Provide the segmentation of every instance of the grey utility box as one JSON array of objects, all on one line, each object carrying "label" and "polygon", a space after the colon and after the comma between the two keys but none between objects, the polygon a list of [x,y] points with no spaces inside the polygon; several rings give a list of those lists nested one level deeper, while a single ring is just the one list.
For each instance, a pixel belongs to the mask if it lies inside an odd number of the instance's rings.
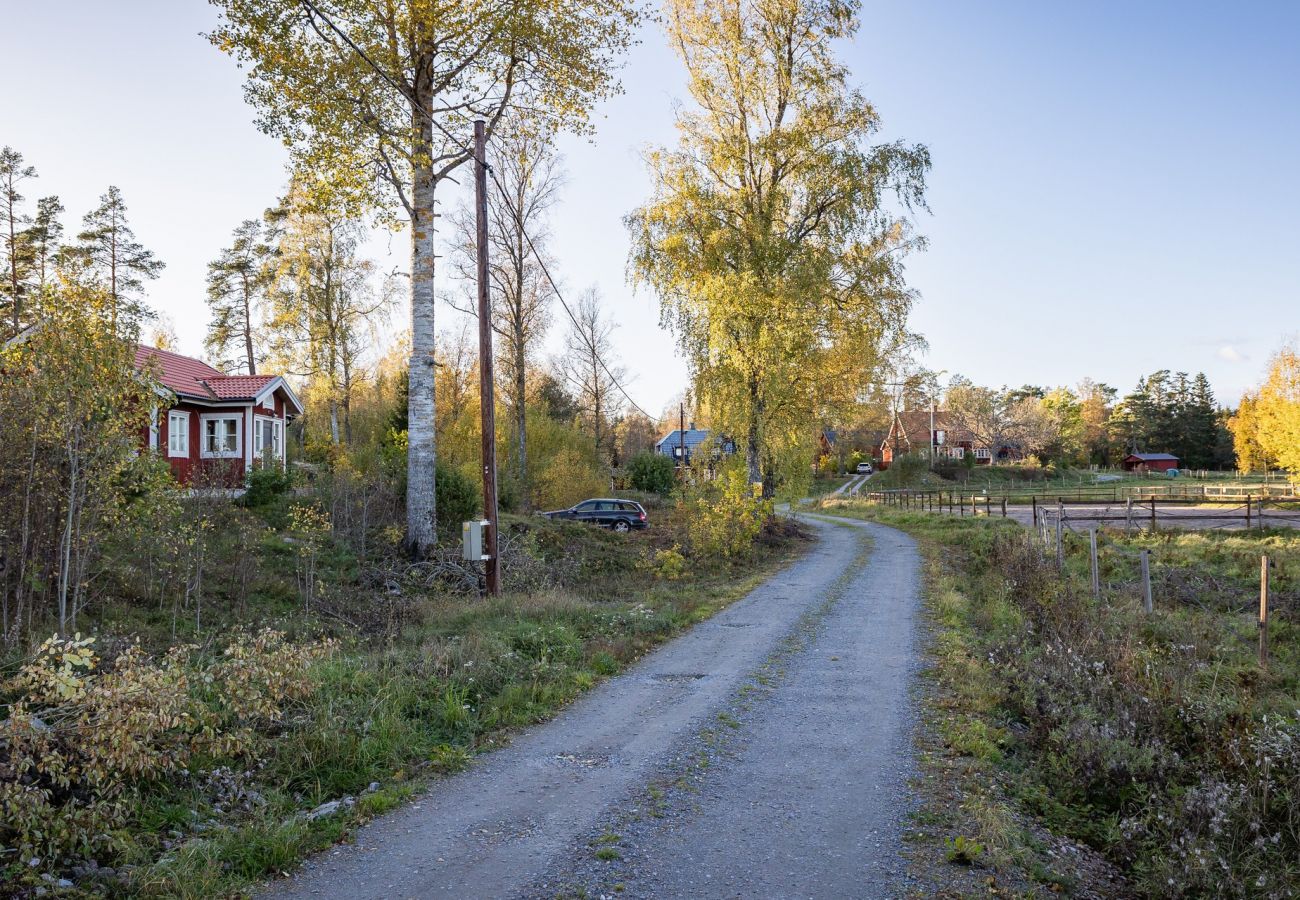
[{"label": "grey utility box", "polygon": [[463,542],[462,555],[464,560],[479,562],[490,558],[484,554],[485,538],[490,524],[488,520],[465,521],[462,526],[462,534]]}]

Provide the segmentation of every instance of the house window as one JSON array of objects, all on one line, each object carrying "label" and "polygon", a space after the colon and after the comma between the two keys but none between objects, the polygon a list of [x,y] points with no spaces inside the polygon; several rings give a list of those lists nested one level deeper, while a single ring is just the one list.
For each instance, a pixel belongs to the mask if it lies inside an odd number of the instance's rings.
[{"label": "house window", "polygon": [[185,412],[171,411],[168,415],[167,431],[168,435],[168,457],[189,457],[189,431],[190,415]]},{"label": "house window", "polygon": [[269,455],[271,459],[280,460],[283,454],[283,422],[277,419],[258,417],[255,422],[254,441],[254,453],[256,457],[264,459]]},{"label": "house window", "polygon": [[236,457],[239,452],[239,430],[240,416],[214,416],[203,418],[203,435],[202,456],[210,458]]},{"label": "house window", "polygon": [[964,457],[965,448],[960,446],[957,446],[949,448],[949,452],[952,458],[959,459],[965,458]]},{"label": "house window", "polygon": [[989,448],[977,448],[973,451],[977,459],[989,459],[991,455]]}]

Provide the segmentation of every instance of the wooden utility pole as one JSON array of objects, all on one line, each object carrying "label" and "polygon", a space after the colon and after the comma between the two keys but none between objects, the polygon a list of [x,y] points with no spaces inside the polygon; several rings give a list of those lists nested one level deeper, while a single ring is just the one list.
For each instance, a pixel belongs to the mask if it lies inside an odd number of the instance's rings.
[{"label": "wooden utility pole", "polygon": [[679,465],[684,467],[686,463],[685,421],[684,410],[684,402],[679,405]]},{"label": "wooden utility pole", "polygon": [[489,523],[484,549],[485,555],[486,591],[488,596],[499,596],[501,592],[501,574],[499,554],[495,435],[493,344],[489,284],[487,184],[487,164],[485,154],[485,122],[480,119],[474,122],[475,187],[476,193],[477,291],[479,329],[483,502],[484,515]]},{"label": "wooden utility pole", "polygon": [[1264,554],[1261,559],[1259,614],[1258,622],[1259,634],[1259,644],[1258,657],[1260,666],[1267,666],[1269,657],[1268,636],[1269,601],[1269,558]]}]

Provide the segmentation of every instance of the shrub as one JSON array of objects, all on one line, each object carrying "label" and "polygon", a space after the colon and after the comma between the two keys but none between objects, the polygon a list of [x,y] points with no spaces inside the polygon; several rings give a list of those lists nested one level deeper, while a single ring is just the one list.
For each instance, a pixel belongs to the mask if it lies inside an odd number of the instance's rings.
[{"label": "shrub", "polygon": [[435,476],[435,490],[439,524],[441,529],[454,536],[459,536],[462,522],[478,518],[480,510],[480,490],[477,484],[457,469],[439,464]]},{"label": "shrub", "polygon": [[687,572],[686,558],[681,552],[679,546],[675,545],[671,549],[655,551],[653,568],[656,578],[667,580],[677,580],[686,576]]},{"label": "shrub", "polygon": [[112,859],[124,846],[140,790],[159,781],[193,776],[196,761],[223,758],[257,759],[260,733],[280,722],[285,704],[311,695],[317,684],[307,673],[311,663],[333,651],[333,643],[287,645],[282,634],[270,631],[236,637],[215,664],[199,666],[192,646],[176,646],[156,662],[134,646],[117,656],[111,667],[102,670],[91,638],[49,638],[16,676],[0,686],[0,693],[17,696],[0,728],[0,845],[16,848],[33,873],[56,871],[72,859]]},{"label": "shrub", "polygon": [[686,501],[690,518],[688,528],[693,553],[729,557],[748,555],[762,530],[764,521],[774,513],[773,503],[758,496],[748,481],[746,472],[741,466],[734,466],[720,474],[716,481],[693,490]]},{"label": "shrub", "polygon": [[258,465],[249,470],[246,476],[245,493],[241,499],[244,505],[250,507],[259,507],[267,505],[277,498],[287,493],[292,487],[292,477],[286,469],[277,465]]},{"label": "shrub", "polygon": [[644,451],[635,455],[627,462],[626,471],[629,484],[634,489],[664,495],[668,494],[673,488],[675,483],[673,462],[668,457],[649,451]]},{"label": "shrub", "polygon": [[591,497],[608,493],[610,486],[609,473],[604,467],[576,448],[562,448],[546,464],[536,484],[539,505],[543,508],[561,508]]}]

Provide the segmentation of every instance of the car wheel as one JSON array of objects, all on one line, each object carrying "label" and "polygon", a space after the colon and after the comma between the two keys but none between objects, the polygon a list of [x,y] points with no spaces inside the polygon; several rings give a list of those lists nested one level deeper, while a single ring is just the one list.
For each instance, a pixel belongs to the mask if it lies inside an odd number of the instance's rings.
[{"label": "car wheel", "polygon": [[630,531],[630,524],[625,520],[620,519],[615,522],[612,527],[615,532],[624,533]]}]

